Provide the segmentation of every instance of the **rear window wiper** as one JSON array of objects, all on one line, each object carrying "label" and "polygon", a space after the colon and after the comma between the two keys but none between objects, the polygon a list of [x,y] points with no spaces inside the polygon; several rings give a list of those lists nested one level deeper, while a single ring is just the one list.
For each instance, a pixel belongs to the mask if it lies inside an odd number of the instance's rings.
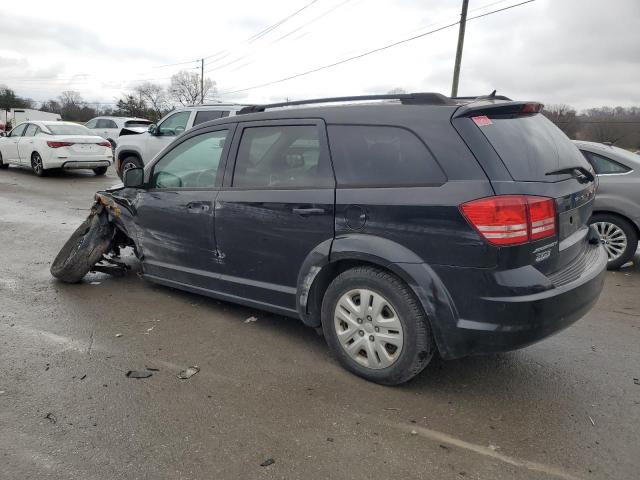
[{"label": "rear window wiper", "polygon": [[593,173],[586,168],[581,166],[575,166],[571,167],[568,167],[548,172],[544,175],[550,175],[567,174],[571,175],[575,177],[582,183],[593,182],[595,179]]}]

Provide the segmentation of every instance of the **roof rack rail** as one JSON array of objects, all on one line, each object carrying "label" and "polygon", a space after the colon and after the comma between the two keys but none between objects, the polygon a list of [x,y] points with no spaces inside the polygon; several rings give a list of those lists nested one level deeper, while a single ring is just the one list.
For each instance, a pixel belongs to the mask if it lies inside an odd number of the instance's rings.
[{"label": "roof rack rail", "polygon": [[311,99],[260,105],[255,105],[244,107],[236,113],[241,114],[263,112],[267,109],[290,106],[355,101],[384,100],[400,100],[402,104],[409,105],[453,105],[451,99],[439,93],[421,92],[422,93],[395,94],[334,97]]}]

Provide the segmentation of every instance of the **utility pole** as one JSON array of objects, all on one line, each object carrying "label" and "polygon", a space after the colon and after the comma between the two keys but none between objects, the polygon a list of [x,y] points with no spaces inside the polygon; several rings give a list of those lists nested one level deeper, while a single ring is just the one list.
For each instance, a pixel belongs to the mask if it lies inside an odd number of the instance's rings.
[{"label": "utility pole", "polygon": [[200,81],[201,99],[201,104],[204,104],[204,58],[202,58],[201,61],[201,77]]},{"label": "utility pole", "polygon": [[453,79],[451,97],[456,97],[458,94],[458,88],[460,69],[464,41],[466,22],[467,18],[468,0],[463,0],[462,5],[461,18],[459,26],[459,31]]}]

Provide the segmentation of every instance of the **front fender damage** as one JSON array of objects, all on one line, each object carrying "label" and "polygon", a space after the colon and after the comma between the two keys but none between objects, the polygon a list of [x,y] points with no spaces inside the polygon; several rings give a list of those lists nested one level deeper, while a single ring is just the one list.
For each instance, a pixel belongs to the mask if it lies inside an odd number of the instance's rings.
[{"label": "front fender damage", "polygon": [[90,271],[96,271],[116,275],[124,274],[130,267],[119,260],[120,249],[125,246],[129,246],[131,242],[116,225],[116,221],[121,215],[120,207],[110,198],[98,192],[95,197],[95,201],[87,218],[76,230],[63,246],[51,265],[50,272],[56,278],[66,283],[78,283]]}]

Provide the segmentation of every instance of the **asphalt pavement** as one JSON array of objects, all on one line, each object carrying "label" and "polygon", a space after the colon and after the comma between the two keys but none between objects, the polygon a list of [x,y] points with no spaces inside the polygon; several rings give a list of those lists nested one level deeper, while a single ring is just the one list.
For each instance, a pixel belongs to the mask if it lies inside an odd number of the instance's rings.
[{"label": "asphalt pavement", "polygon": [[[552,338],[517,352],[449,361],[435,360],[414,381],[399,387],[384,387],[361,380],[340,368],[320,336],[299,321],[146,283],[138,276],[135,258],[126,258],[134,269],[122,279],[90,273],[80,285],[65,285],[51,278],[49,265],[64,242],[87,214],[95,191],[118,182],[114,174],[96,178],[91,172],[63,173],[46,178],[36,178],[28,169],[0,170],[0,479],[243,479],[264,478],[309,479],[640,479],[640,256],[634,266],[607,274],[605,289],[596,307],[576,324]],[[201,370],[187,379],[178,379],[179,372],[193,365]],[[145,379],[127,378],[127,371],[143,371],[153,374]]]}]

